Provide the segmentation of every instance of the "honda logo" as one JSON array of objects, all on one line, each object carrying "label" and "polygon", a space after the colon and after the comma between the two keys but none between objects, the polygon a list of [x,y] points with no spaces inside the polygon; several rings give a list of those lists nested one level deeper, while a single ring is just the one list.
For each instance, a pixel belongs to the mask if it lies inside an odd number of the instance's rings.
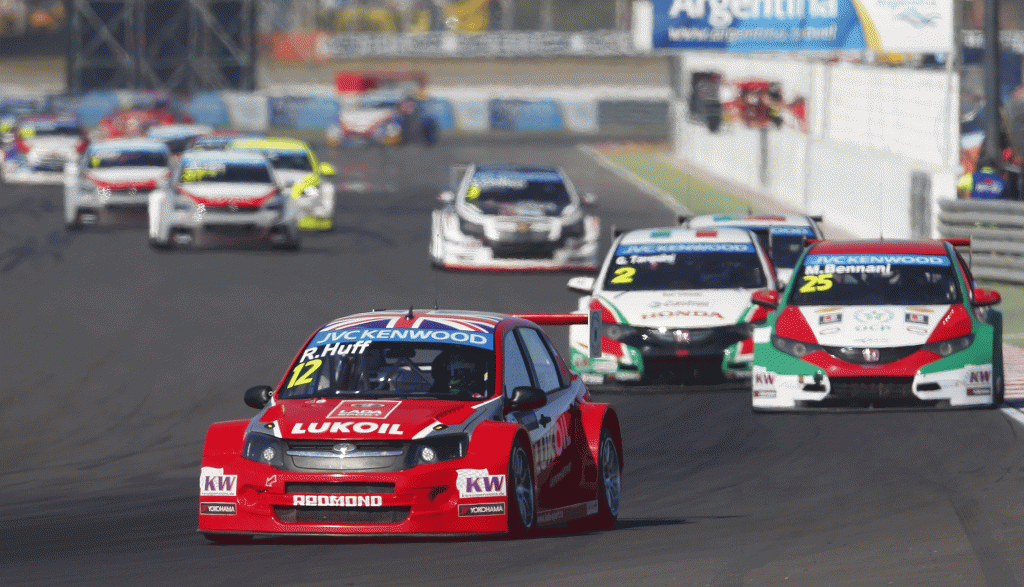
[{"label": "honda logo", "polygon": [[688,344],[690,341],[690,335],[689,331],[685,330],[674,330],[673,333],[674,339],[677,344]]},{"label": "honda logo", "polygon": [[862,352],[865,362],[876,362],[879,360],[880,356],[878,349],[864,348]]}]

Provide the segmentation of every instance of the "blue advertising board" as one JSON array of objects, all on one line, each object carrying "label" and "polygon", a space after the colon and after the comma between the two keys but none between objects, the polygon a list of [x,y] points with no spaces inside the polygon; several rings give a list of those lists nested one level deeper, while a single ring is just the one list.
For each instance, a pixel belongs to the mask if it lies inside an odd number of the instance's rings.
[{"label": "blue advertising board", "polygon": [[952,1],[937,0],[793,0],[651,0],[653,11],[653,31],[652,46],[657,49],[709,49],[742,52],[846,50],[869,50],[887,52],[948,52],[952,44]]}]

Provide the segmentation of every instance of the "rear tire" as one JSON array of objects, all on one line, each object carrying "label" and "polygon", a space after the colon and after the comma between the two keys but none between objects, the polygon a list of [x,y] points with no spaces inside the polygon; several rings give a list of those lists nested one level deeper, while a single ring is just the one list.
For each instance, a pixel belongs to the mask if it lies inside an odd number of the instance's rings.
[{"label": "rear tire", "polygon": [[617,519],[621,498],[621,459],[614,439],[608,430],[602,427],[600,438],[597,468],[598,497],[598,511],[595,515],[576,521],[570,525],[571,530],[582,531],[604,530],[612,527]]},{"label": "rear tire", "polygon": [[534,485],[531,459],[518,439],[513,443],[509,459],[509,467],[507,480],[508,494],[508,508],[507,515],[509,534],[513,537],[524,537],[534,528],[536,519],[536,497]]}]

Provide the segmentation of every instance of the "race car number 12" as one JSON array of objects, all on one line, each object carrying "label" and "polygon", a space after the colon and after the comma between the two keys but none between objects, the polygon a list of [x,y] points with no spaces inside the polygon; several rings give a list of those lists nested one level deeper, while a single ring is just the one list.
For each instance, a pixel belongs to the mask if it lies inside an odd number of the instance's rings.
[{"label": "race car number 12", "polygon": [[816,291],[824,291],[829,289],[833,286],[832,274],[823,274],[819,275],[807,275],[803,276],[805,283],[800,289],[800,293],[810,293]]},{"label": "race car number 12", "polygon": [[[294,367],[292,376],[287,386],[289,388],[299,385],[303,385],[311,383],[313,374],[322,364],[322,359],[314,359],[307,362],[301,363]],[[304,367],[306,370],[303,372]]]}]

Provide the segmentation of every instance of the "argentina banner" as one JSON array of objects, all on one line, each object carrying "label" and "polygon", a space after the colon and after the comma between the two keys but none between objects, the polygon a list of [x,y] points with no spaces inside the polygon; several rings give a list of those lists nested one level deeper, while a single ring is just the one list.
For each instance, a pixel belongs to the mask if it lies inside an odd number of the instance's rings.
[{"label": "argentina banner", "polygon": [[952,0],[651,0],[653,11],[653,49],[712,49],[740,52],[850,50],[870,50],[880,52],[948,53],[952,46]]}]

